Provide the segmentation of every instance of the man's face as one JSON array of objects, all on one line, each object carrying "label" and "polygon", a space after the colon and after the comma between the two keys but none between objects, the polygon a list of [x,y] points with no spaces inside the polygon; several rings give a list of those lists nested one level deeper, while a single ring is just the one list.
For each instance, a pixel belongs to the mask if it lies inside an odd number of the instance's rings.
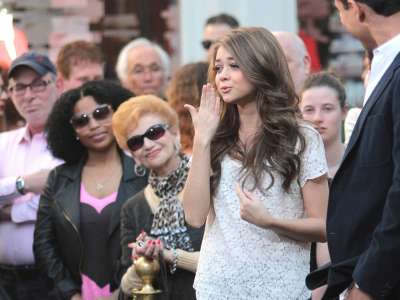
[{"label": "man's face", "polygon": [[[204,47],[207,52],[208,62],[209,60],[210,62],[213,51],[213,45],[216,41],[232,31],[232,29],[229,25],[223,24],[210,24],[205,26],[203,33],[203,38],[202,42],[203,46]],[[204,46],[208,46],[208,50],[207,47]]]},{"label": "man's face", "polygon": [[130,50],[128,58],[128,71],[127,76],[123,83],[125,87],[132,91],[136,95],[153,94],[162,98],[164,92],[164,88],[166,81],[165,71],[162,65],[161,59],[156,50],[150,47],[140,47]]},{"label": "man's face", "polygon": [[17,110],[26,121],[33,133],[42,131],[47,120],[49,114],[57,98],[57,92],[55,84],[50,72],[43,76],[41,76],[30,68],[24,67],[20,67],[18,70],[14,71],[15,75],[10,79],[9,88],[11,98]]},{"label": "man's face", "polygon": [[103,64],[96,63],[85,61],[81,61],[71,66],[70,74],[69,78],[65,78],[61,76],[59,80],[60,82],[60,88],[61,92],[64,92],[74,88],[77,88],[89,81],[100,80],[104,78],[104,69]]}]

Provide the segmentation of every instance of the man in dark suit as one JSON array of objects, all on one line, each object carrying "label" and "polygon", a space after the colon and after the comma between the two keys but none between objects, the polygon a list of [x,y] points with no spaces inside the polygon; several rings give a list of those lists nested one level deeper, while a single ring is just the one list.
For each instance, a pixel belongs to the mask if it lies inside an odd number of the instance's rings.
[{"label": "man in dark suit", "polygon": [[328,209],[327,228],[328,243],[332,261],[328,277],[328,288],[323,299],[333,299],[342,293],[342,299],[352,300],[389,299],[400,299],[400,0],[335,0],[335,4],[339,12],[341,20],[346,29],[362,42],[366,48],[374,50],[371,73],[364,102],[364,106],[348,145],[341,165],[332,182]]}]

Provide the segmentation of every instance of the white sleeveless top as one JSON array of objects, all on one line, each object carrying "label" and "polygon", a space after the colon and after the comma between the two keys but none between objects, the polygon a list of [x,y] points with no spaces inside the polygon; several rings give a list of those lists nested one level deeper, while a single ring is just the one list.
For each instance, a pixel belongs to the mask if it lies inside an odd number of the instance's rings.
[{"label": "white sleeveless top", "polygon": [[[208,220],[203,241],[194,285],[198,300],[220,300],[227,299],[231,300],[268,299],[274,300],[307,299],[310,293],[305,286],[305,278],[309,271],[310,249],[310,243],[296,241],[278,234],[271,230],[258,227],[241,219],[239,213],[240,203],[235,191],[235,185],[238,181],[241,164],[227,156],[222,160],[221,171],[221,179],[213,201],[215,216],[212,221]],[[286,193],[281,187],[282,179],[278,174],[274,173],[275,183],[264,195],[258,190],[254,192],[268,209],[274,217],[285,219],[296,219],[304,217],[304,208],[301,189],[308,179],[314,179],[326,173],[328,169],[322,140],[318,132],[308,125],[301,125],[301,130],[306,140],[306,148],[302,156],[302,165],[298,181],[293,182],[290,189],[290,193]],[[264,176],[263,186],[267,187],[270,182],[269,176]]]}]

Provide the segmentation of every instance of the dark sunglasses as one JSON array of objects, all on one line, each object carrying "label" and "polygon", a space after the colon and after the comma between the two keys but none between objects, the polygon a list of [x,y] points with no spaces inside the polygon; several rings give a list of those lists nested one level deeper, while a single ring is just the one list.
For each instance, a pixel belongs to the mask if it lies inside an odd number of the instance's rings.
[{"label": "dark sunglasses", "polygon": [[137,135],[130,137],[127,141],[127,145],[129,149],[133,152],[134,152],[140,149],[144,144],[144,138],[147,138],[153,141],[157,140],[164,136],[165,133],[169,126],[165,124],[156,124],[147,129],[145,133],[141,135]]},{"label": "dark sunglasses", "polygon": [[209,49],[212,45],[214,42],[215,41],[207,40],[203,40],[201,43],[202,45],[205,50],[209,50]]},{"label": "dark sunglasses", "polygon": [[97,121],[101,121],[107,119],[110,115],[111,111],[111,107],[107,104],[104,104],[97,107],[96,108],[92,113],[84,113],[80,115],[76,116],[73,116],[70,121],[71,124],[75,129],[84,127],[85,126],[90,123],[90,118],[92,118],[96,120]]}]

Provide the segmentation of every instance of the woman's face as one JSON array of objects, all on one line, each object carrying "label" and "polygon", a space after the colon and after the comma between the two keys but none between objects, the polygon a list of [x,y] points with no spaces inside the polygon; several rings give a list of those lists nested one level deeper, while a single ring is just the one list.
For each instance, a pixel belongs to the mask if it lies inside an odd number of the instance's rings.
[{"label": "woman's face", "polygon": [[224,47],[219,47],[217,51],[214,66],[216,75],[215,79],[216,87],[224,102],[229,103],[234,103],[239,104],[248,102],[252,98],[250,98],[254,92],[255,88],[246,77],[233,57]]},{"label": "woman's face", "polygon": [[115,140],[113,135],[111,123],[113,111],[110,105],[106,104],[98,104],[92,96],[86,96],[82,98],[75,104],[71,121],[72,125],[81,144],[86,147],[90,151],[106,151],[113,145]]},{"label": "woman's face", "polygon": [[129,149],[137,164],[141,165],[153,171],[158,175],[162,176],[168,174],[177,168],[179,162],[178,153],[179,137],[175,128],[169,128],[165,119],[158,115],[149,113],[144,115],[139,119],[136,127],[128,131],[127,142],[129,148],[130,144],[130,141],[136,140],[135,144],[136,149]]},{"label": "woman's face", "polygon": [[304,119],[313,123],[314,127],[318,130],[322,137],[325,144],[335,141],[341,137],[341,126],[347,114],[347,109],[340,106],[340,104],[337,93],[334,89],[326,86],[320,86],[318,87],[313,87],[304,91],[301,98],[300,107],[301,112]]}]

